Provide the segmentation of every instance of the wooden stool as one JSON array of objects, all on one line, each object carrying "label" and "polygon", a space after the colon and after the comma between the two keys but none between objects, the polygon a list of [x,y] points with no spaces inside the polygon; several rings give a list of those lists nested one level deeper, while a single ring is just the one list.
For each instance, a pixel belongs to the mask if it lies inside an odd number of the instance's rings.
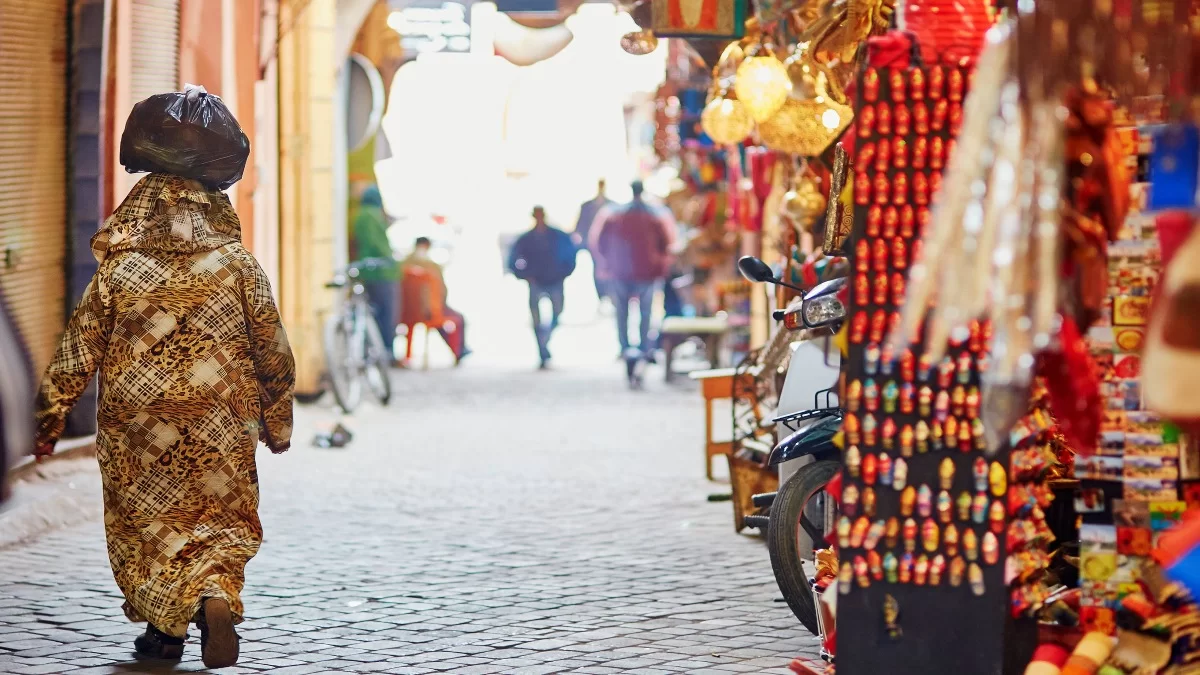
[{"label": "wooden stool", "polygon": [[702,394],[705,400],[705,471],[707,479],[712,480],[713,476],[711,460],[715,456],[731,456],[735,450],[733,439],[718,441],[714,439],[713,431],[714,425],[714,403],[720,400],[732,400],[735,377],[744,379],[743,385],[753,386],[753,375],[745,372],[739,373],[733,368],[704,371],[690,374],[691,378],[700,382]]},{"label": "wooden stool", "polygon": [[660,343],[664,352],[665,380],[670,383],[674,376],[672,365],[674,350],[691,338],[699,338],[704,341],[710,368],[717,368],[719,364],[719,351],[723,337],[728,331],[728,321],[723,313],[713,317],[669,317],[663,320],[660,330]]}]

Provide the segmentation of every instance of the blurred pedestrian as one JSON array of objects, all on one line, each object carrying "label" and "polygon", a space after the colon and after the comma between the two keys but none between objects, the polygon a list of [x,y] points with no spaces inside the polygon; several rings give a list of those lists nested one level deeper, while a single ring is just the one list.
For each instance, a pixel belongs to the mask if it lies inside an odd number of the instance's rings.
[{"label": "blurred pedestrian", "polygon": [[[401,279],[405,278],[404,272],[413,267],[423,269],[436,280],[434,292],[440,295],[440,316],[437,324],[437,331],[454,354],[456,366],[472,352],[465,343],[465,316],[447,305],[448,292],[444,277],[444,268],[430,257],[432,241],[426,237],[418,237],[415,241],[412,253],[401,261]],[[435,303],[428,297],[425,303],[426,307],[422,308],[422,315],[429,317],[433,314],[432,307]]]},{"label": "blurred pedestrian", "polygon": [[[582,204],[573,237],[577,246],[590,252],[590,234],[597,217],[602,211],[616,204],[606,196],[606,183],[605,179],[599,179],[597,186],[597,195]],[[593,275],[596,293],[599,300],[604,300],[608,295],[599,268],[595,263],[593,258]]]},{"label": "blurred pedestrian", "polygon": [[[516,240],[510,253],[508,267],[517,278],[528,281],[530,293],[529,304],[539,351],[541,369],[548,369],[551,356],[548,347],[550,337],[557,326],[564,304],[564,282],[575,270],[577,249],[570,235],[547,224],[543,207],[535,206],[532,212],[534,227]],[[550,298],[552,313],[548,324],[544,324],[540,306],[542,298]]]},{"label": "blurred pedestrian", "polygon": [[360,198],[360,205],[353,223],[353,254],[356,259],[376,259],[379,264],[367,266],[360,271],[360,277],[389,356],[394,362],[394,341],[397,322],[397,282],[399,278],[399,265],[395,260],[387,234],[387,219],[384,213],[380,191],[375,185],[365,188]]},{"label": "blurred pedestrian", "polygon": [[2,295],[0,295],[0,363],[6,364],[0,371],[0,504],[7,500],[8,494],[7,474],[23,456],[27,456],[31,447],[30,441],[34,436],[34,419],[33,399],[36,389],[34,377],[23,341],[15,323],[6,306]]},{"label": "blurred pedestrian", "polygon": [[640,312],[640,334],[637,349],[649,360],[654,361],[654,344],[651,334],[651,315],[654,298],[669,270],[672,259],[671,252],[675,237],[675,226],[672,218],[665,208],[649,204],[643,199],[644,187],[640,180],[631,184],[634,199],[628,204],[602,211],[591,233],[591,250],[610,281],[609,289],[616,308],[618,336],[622,357],[630,350],[628,322],[630,302],[637,300]]},{"label": "blurred pedestrian", "polygon": [[290,449],[295,364],[265,273],[240,241],[241,225],[227,195],[194,181],[158,172],[142,178],[93,238],[90,246],[99,266],[74,313],[42,382],[37,402],[36,452],[49,455],[64,429],[65,417],[99,370],[97,454],[103,478],[107,549],[128,619],[149,622],[145,634],[133,642],[139,656],[173,660],[182,657],[188,624],[195,621],[200,630],[203,661],[209,668],[229,667],[237,661],[240,641],[233,627],[243,616],[244,567],[262,543],[255,450],[261,440],[276,454]]}]

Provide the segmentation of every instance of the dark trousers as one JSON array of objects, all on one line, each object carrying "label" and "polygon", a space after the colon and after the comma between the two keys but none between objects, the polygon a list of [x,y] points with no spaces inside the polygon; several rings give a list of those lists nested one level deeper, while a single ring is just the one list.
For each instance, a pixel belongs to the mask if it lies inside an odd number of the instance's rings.
[{"label": "dark trousers", "polygon": [[379,327],[384,343],[390,354],[394,354],[395,329],[397,324],[396,315],[396,283],[392,281],[371,281],[363,284],[375,319]]},{"label": "dark trousers", "polygon": [[638,349],[647,353],[653,349],[653,342],[651,338],[651,317],[654,295],[659,282],[613,281],[610,285],[613,300],[615,304],[618,336],[622,354],[630,348],[629,335],[629,308],[632,301],[637,300],[640,313],[640,325]]},{"label": "dark trousers", "polygon": [[[530,298],[529,303],[535,334],[537,340],[540,358],[544,362],[550,360],[550,353],[548,349],[548,343],[552,333],[557,326],[564,302],[564,291],[562,282],[545,285],[529,282]],[[550,298],[552,307],[552,314],[548,325],[544,324],[541,311],[540,302],[543,297]]]}]

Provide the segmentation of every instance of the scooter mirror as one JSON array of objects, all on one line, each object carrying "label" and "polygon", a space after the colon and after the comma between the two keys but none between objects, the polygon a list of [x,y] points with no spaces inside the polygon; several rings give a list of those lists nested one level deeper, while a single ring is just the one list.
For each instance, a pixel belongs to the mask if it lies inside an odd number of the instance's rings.
[{"label": "scooter mirror", "polygon": [[757,257],[751,256],[744,256],[738,260],[738,268],[743,277],[752,282],[762,282],[773,283],[777,282],[771,269],[767,264]]}]

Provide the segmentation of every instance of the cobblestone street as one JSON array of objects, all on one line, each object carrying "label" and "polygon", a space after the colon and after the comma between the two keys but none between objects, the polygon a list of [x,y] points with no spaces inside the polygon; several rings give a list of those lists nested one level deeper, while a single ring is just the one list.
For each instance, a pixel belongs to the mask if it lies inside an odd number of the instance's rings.
[{"label": "cobblestone street", "polygon": [[[316,429],[334,420],[333,410],[319,404],[299,409],[294,449],[284,456],[260,456],[265,543],[248,568],[241,664],[225,672],[316,673],[668,673],[786,672],[788,660],[818,648],[778,598],[766,550],[758,537],[734,535],[729,503],[708,503],[705,496],[728,488],[702,479],[702,403],[692,387],[665,388],[658,370],[647,393],[626,391],[617,363],[574,363],[568,353],[559,370],[543,373],[491,363],[486,355],[462,369],[397,373],[398,396],[387,410],[366,406],[347,424],[357,435],[348,449],[315,449],[308,444]],[[101,521],[93,519],[0,552],[0,673],[115,673],[193,671],[201,668],[195,630],[182,663],[172,670],[131,662],[131,641],[141,628],[125,622],[104,551]],[[586,345],[591,329],[567,326]]]}]

